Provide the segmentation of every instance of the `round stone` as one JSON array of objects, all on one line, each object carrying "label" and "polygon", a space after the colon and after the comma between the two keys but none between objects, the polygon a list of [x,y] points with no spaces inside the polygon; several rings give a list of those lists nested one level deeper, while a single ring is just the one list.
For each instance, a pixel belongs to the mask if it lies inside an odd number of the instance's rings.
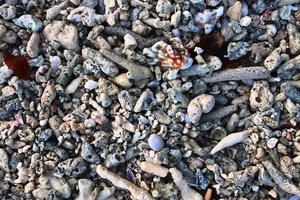
[{"label": "round stone", "polygon": [[156,134],[151,134],[149,138],[148,139],[148,143],[151,149],[155,150],[156,151],[161,151],[159,150],[163,149],[164,145],[164,141],[163,141],[162,137]]}]

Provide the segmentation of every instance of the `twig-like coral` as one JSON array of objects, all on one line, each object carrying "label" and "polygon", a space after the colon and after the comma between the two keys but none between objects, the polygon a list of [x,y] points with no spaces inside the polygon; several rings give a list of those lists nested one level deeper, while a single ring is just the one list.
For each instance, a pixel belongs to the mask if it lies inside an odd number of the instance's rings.
[{"label": "twig-like coral", "polygon": [[154,174],[154,175],[162,177],[166,177],[168,173],[169,170],[166,168],[156,163],[148,162],[144,161],[146,162],[141,162],[140,166],[142,170],[148,173]]},{"label": "twig-like coral", "polygon": [[244,130],[246,131],[236,132],[238,133],[233,133],[225,137],[211,150],[211,154],[214,154],[223,149],[229,147],[238,143],[242,141],[247,138],[252,131],[250,130]]},{"label": "twig-like coral", "polygon": [[204,122],[216,119],[220,119],[234,112],[238,109],[238,106],[236,105],[228,105],[230,106],[223,107],[217,110],[211,112],[207,114],[204,114],[200,120],[200,122]]},{"label": "twig-like coral", "polygon": [[145,38],[133,32],[123,28],[119,27],[105,27],[103,31],[104,34],[111,35],[115,35],[120,37],[124,37],[126,34],[130,34],[131,35],[137,40],[138,44],[138,48],[143,49],[144,47],[148,47],[151,46],[157,42],[163,40],[163,37],[161,37],[150,39]]},{"label": "twig-like coral", "polygon": [[141,200],[154,200],[154,198],[152,196],[142,189],[138,187],[129,181],[121,177],[110,171],[106,168],[101,165],[98,165],[96,170],[98,174],[101,178],[106,179],[112,182],[113,186],[114,184],[115,186],[129,191],[134,199]]},{"label": "twig-like coral", "polygon": [[290,194],[294,194],[300,196],[300,191],[297,187],[296,185],[295,185],[287,178],[275,167],[271,161],[267,160],[262,162],[264,166],[268,172],[269,174],[275,182],[281,189]]},{"label": "twig-like coral", "polygon": [[266,79],[271,77],[270,73],[269,69],[268,71],[265,67],[245,67],[243,68],[227,69],[213,73],[211,77],[202,77],[202,80],[207,83],[212,83],[226,81],[238,80],[257,79]]},{"label": "twig-like coral", "polygon": [[174,181],[174,182],[178,188],[181,192],[181,196],[183,200],[201,200],[203,199],[202,195],[196,192],[195,190],[191,189],[186,181],[183,177],[183,176],[180,171],[175,168],[170,168],[169,171],[171,174]]},{"label": "twig-like coral", "polygon": [[107,58],[116,63],[124,68],[128,70],[127,75],[127,76],[129,79],[140,80],[152,77],[152,73],[149,68],[148,68],[132,62],[120,56],[113,52],[106,49],[99,49],[100,53]]}]

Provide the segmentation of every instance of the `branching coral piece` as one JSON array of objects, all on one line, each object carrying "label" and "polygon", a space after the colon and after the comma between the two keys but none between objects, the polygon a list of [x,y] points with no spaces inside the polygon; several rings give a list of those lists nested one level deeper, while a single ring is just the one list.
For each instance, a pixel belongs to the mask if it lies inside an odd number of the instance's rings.
[{"label": "branching coral piece", "polygon": [[139,200],[154,200],[154,198],[152,196],[142,189],[138,187],[129,181],[125,179],[110,171],[106,168],[101,165],[98,165],[96,170],[98,174],[101,178],[106,179],[112,182],[115,186],[129,191],[134,199]]},{"label": "branching coral piece", "polygon": [[183,200],[201,200],[203,199],[202,195],[196,192],[195,190],[191,189],[186,181],[183,177],[183,176],[180,171],[175,168],[170,168],[169,171],[171,174],[173,178],[174,182],[178,188],[181,192],[181,196]]}]

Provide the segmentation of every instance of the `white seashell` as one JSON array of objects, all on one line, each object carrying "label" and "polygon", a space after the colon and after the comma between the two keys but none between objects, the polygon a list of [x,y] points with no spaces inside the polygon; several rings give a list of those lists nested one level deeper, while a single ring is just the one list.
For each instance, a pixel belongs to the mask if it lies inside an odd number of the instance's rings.
[{"label": "white seashell", "polygon": [[89,80],[85,83],[84,87],[89,90],[93,90],[97,88],[98,86],[98,82],[97,82],[93,80]]},{"label": "white seashell", "polygon": [[248,16],[245,16],[241,18],[240,23],[241,26],[246,27],[250,25],[252,21],[252,18]]},{"label": "white seashell", "polygon": [[276,138],[270,138],[267,142],[267,147],[271,149],[275,147],[278,141],[278,139]]},{"label": "white seashell", "polygon": [[65,94],[72,94],[76,91],[83,79],[83,74],[80,74],[80,76],[73,80],[65,89]]},{"label": "white seashell", "polygon": [[236,132],[238,133],[233,133],[225,137],[212,149],[210,153],[213,154],[214,154],[223,149],[234,145],[241,142],[242,141],[248,137],[252,131],[253,130],[244,130],[246,131]]}]

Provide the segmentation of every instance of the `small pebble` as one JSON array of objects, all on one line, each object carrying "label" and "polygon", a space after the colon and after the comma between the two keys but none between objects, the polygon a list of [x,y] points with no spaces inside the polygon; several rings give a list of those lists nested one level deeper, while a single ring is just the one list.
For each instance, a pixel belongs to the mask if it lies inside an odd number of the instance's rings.
[{"label": "small pebble", "polygon": [[151,149],[155,150],[153,151],[158,151],[162,150],[164,146],[164,142],[161,136],[160,136],[156,134],[151,134],[149,138],[148,139],[148,143]]}]

